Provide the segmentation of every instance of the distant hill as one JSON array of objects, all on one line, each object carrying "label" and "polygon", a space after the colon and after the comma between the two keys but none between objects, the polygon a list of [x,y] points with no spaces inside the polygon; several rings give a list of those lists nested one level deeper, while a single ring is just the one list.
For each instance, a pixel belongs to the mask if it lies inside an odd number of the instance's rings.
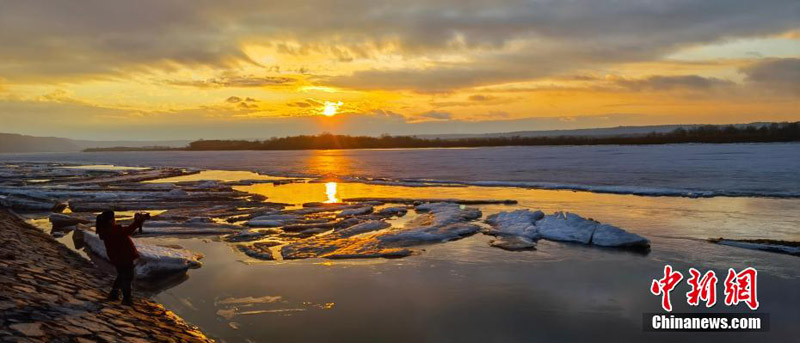
[{"label": "distant hill", "polygon": [[192,140],[176,140],[154,141],[102,141],[80,140],[72,140],[82,149],[118,147],[133,147],[137,148],[148,147],[165,147],[172,148],[185,147]]},{"label": "distant hill", "polygon": [[81,147],[71,140],[63,138],[49,137],[38,137],[16,134],[0,133],[0,153],[4,153],[15,152],[19,153],[28,152],[67,152],[80,151]]},{"label": "distant hill", "polygon": [[190,142],[186,140],[158,141],[106,141],[74,140],[65,138],[49,137],[41,137],[7,133],[0,133],[0,153],[19,153],[42,152],[77,152],[91,148],[107,148],[120,146],[133,147],[139,148],[157,146],[162,147],[184,147]]}]

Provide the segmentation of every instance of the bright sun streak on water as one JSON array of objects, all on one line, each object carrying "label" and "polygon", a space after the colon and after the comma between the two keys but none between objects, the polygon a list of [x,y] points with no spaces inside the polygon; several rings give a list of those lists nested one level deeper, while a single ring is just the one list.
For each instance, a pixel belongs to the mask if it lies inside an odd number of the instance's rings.
[{"label": "bright sun streak on water", "polygon": [[343,102],[339,101],[340,102],[334,102],[326,101],[323,109],[322,114],[326,116],[334,116],[338,111],[339,107],[343,105]]},{"label": "bright sun streak on water", "polygon": [[335,182],[329,182],[325,184],[327,199],[324,203],[337,203],[340,201],[336,198],[337,188],[337,183]]}]

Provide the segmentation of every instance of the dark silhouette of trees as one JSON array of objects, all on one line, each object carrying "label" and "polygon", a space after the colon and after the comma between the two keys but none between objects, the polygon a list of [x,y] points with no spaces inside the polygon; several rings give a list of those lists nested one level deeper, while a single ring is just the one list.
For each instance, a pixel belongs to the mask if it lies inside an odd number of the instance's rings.
[{"label": "dark silhouette of trees", "polygon": [[[800,122],[792,123],[776,123],[761,125],[735,126],[731,125],[725,126],[707,125],[687,129],[680,128],[664,133],[653,132],[642,135],[593,136],[499,137],[491,137],[452,139],[425,139],[412,136],[399,136],[381,135],[381,137],[337,135],[326,133],[318,135],[304,135],[273,138],[261,141],[233,140],[201,140],[190,143],[188,147],[174,150],[296,150],[319,149],[350,149],[464,147],[565,145],[631,145],[693,143],[793,142],[800,141]],[[87,151],[107,151],[110,149],[87,149]],[[146,149],[129,149],[133,150],[148,150]]]}]

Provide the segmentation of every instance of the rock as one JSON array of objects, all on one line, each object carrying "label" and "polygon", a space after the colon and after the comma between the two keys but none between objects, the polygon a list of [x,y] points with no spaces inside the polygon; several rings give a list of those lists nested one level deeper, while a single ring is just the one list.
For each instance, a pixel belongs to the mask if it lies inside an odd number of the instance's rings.
[{"label": "rock", "polygon": [[25,336],[30,337],[40,337],[45,335],[42,329],[42,322],[36,322],[32,323],[22,323],[12,324],[8,326],[15,331],[20,333]]}]

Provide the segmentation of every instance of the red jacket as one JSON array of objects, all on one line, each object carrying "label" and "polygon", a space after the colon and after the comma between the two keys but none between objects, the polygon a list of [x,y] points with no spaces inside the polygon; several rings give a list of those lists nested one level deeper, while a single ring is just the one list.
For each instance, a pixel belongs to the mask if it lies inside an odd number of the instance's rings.
[{"label": "red jacket", "polygon": [[138,252],[130,236],[138,227],[138,225],[133,224],[127,227],[116,225],[113,228],[104,230],[104,232],[98,232],[99,236],[103,239],[109,261],[116,266],[128,266],[132,265],[135,259],[139,257]]}]

